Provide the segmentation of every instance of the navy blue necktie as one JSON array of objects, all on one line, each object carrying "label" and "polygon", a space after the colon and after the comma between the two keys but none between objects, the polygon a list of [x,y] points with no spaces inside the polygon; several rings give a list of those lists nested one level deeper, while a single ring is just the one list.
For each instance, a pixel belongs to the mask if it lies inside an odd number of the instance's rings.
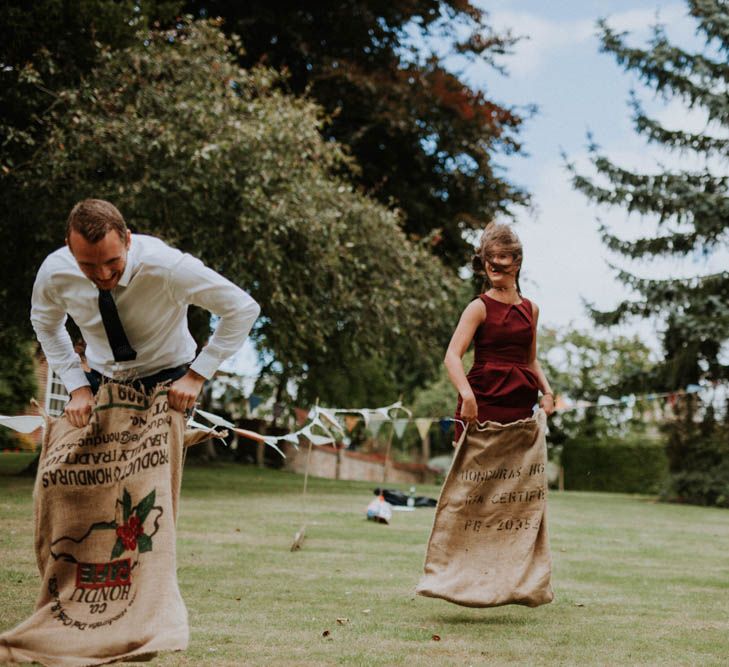
[{"label": "navy blue necktie", "polygon": [[137,353],[131,346],[124,330],[112,295],[110,291],[100,289],[98,301],[100,314],[115,361],[130,361],[136,359]]}]

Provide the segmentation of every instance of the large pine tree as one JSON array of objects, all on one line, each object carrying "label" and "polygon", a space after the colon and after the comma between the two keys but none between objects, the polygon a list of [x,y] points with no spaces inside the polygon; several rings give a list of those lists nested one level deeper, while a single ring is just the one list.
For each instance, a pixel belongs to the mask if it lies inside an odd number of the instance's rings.
[{"label": "large pine tree", "polygon": [[[618,34],[604,21],[600,22],[602,50],[613,55],[624,70],[637,74],[643,83],[666,100],[682,100],[687,110],[706,114],[707,132],[672,130],[648,114],[636,97],[632,100],[634,129],[649,142],[684,157],[675,169],[658,168],[652,173],[639,173],[616,164],[593,145],[590,150],[595,173],[590,177],[573,171],[573,185],[596,204],[619,207],[658,223],[634,240],[621,239],[602,226],[603,240],[610,249],[629,259],[648,260],[661,257],[706,256],[727,246],[729,239],[729,177],[722,163],[729,155],[729,63],[729,0],[688,0],[690,15],[697,21],[697,34],[705,39],[701,50],[691,52],[672,43],[661,26],[656,27],[647,48],[628,47],[625,33]],[[705,270],[689,279],[641,279],[626,270],[618,270],[618,278],[637,292],[640,298],[624,301],[611,311],[592,311],[597,324],[614,324],[632,316],[656,318],[663,321],[664,362],[652,380],[656,389],[673,390],[701,380],[726,380],[729,376],[729,365],[722,363],[721,350],[729,339],[729,270],[711,274]],[[667,425],[667,450],[671,475],[669,498],[700,504],[729,506],[729,413],[723,423],[718,422],[711,405],[698,412],[695,396],[674,404],[676,419]]]},{"label": "large pine tree", "polygon": [[[729,128],[729,3],[725,0],[688,0],[690,14],[697,20],[697,33],[706,39],[700,52],[687,51],[672,43],[661,26],[655,27],[651,41],[645,49],[628,46],[625,33],[617,33],[604,21],[600,22],[602,50],[615,56],[618,63],[627,71],[637,74],[642,82],[666,100],[682,100],[688,110],[703,111],[713,127],[722,129],[708,134],[669,129],[646,113],[636,96],[632,101],[634,129],[651,143],[682,154],[702,158],[702,169],[657,169],[652,173],[638,173],[616,164],[593,145],[590,151],[596,174],[590,177],[573,171],[573,185],[595,203],[617,207],[658,221],[658,233],[647,227],[643,237],[626,241],[601,228],[604,243],[612,250],[630,259],[707,255],[729,242],[729,178],[724,170],[715,174],[707,160],[729,156],[729,139],[721,135]],[[690,279],[642,279],[623,269],[617,277],[640,294],[639,299],[623,301],[612,311],[593,311],[597,323],[614,324],[632,316],[665,318],[664,346],[666,361],[656,384],[669,390],[706,378],[717,379],[729,377],[729,366],[720,363],[720,348],[729,337],[729,270],[714,274],[702,273]]]}]

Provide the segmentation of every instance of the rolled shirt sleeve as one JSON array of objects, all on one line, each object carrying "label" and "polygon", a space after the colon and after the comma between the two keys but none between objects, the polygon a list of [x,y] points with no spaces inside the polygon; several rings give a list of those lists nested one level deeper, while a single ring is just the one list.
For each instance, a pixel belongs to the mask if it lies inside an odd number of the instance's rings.
[{"label": "rolled shirt sleeve", "polygon": [[211,338],[191,365],[191,369],[206,378],[210,379],[222,363],[240,349],[260,313],[260,306],[249,294],[213,270],[206,266],[198,259],[185,253],[179,262],[171,269],[169,277],[169,289],[174,299],[181,303],[197,305],[207,310],[220,318],[217,326]]},{"label": "rolled shirt sleeve", "polygon": [[67,317],[65,310],[60,304],[53,290],[46,267],[41,267],[34,283],[31,305],[31,323],[48,362],[53,371],[58,375],[69,393],[81,387],[89,384],[65,324]]}]

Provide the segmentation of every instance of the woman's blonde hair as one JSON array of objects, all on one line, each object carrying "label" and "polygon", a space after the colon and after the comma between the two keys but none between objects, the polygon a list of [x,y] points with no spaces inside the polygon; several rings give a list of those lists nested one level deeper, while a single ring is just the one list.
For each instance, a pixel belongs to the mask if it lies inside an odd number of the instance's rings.
[{"label": "woman's blonde hair", "polygon": [[478,249],[472,260],[472,270],[478,275],[484,276],[484,291],[491,288],[491,284],[486,272],[486,266],[494,252],[497,245],[500,250],[512,255],[514,263],[519,265],[516,274],[516,288],[520,295],[519,277],[523,255],[523,248],[521,242],[511,226],[503,223],[492,222],[487,225],[481,237]]}]

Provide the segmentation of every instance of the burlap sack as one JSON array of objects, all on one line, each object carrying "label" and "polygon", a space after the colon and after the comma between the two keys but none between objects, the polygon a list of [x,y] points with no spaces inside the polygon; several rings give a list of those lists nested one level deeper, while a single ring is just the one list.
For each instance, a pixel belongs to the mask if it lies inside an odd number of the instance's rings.
[{"label": "burlap sack", "polygon": [[34,614],[24,622],[0,636],[0,662],[39,662],[45,665],[95,665],[149,652],[187,648],[189,632],[186,609],[178,588],[176,572],[176,521],[184,444],[192,444],[207,437],[203,431],[190,433],[186,443],[184,415],[168,408],[166,388],[159,387],[151,398],[122,385],[111,383],[101,387],[90,425],[82,429],[73,428],[66,418],[48,420],[34,489],[35,547],[42,583]]},{"label": "burlap sack", "polygon": [[522,420],[506,425],[490,422],[470,426],[459,441],[452,465],[441,492],[427,549],[423,576],[416,590],[419,595],[441,598],[457,604],[473,607],[488,607],[509,604],[521,604],[533,607],[553,601],[553,594],[550,583],[551,562],[546,521],[546,417],[541,409],[535,418]]}]

